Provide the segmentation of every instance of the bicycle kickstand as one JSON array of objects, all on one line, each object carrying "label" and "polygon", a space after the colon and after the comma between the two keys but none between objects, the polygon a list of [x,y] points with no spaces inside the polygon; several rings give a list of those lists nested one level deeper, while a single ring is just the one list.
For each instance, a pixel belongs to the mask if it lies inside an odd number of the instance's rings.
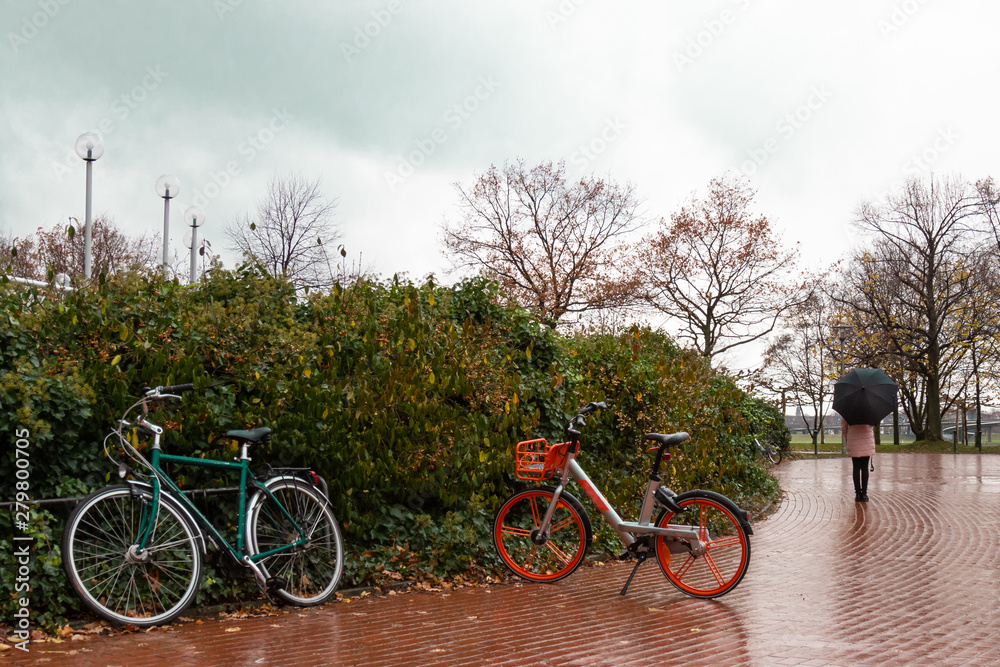
[{"label": "bicycle kickstand", "polygon": [[620,592],[620,596],[625,596],[630,585],[640,565],[648,558],[648,554],[644,552],[635,553],[636,563],[623,588]]}]

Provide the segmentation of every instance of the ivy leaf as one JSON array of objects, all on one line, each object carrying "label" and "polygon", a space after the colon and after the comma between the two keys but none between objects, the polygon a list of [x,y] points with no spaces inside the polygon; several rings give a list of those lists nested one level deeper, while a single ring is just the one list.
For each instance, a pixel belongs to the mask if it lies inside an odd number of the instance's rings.
[{"label": "ivy leaf", "polygon": [[121,354],[117,355],[112,359],[111,364],[113,366],[117,366],[121,360]]}]

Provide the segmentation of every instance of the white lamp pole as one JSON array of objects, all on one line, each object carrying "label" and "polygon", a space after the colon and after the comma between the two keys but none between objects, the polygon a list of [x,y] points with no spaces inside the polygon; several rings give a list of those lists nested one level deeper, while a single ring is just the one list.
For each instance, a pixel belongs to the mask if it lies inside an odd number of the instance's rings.
[{"label": "white lamp pole", "polygon": [[195,284],[197,277],[197,268],[198,228],[204,223],[205,213],[200,207],[192,206],[186,209],[184,216],[185,220],[191,228],[190,280],[190,284]]},{"label": "white lamp pole", "polygon": [[79,136],[75,143],[75,153],[86,162],[86,190],[84,272],[87,279],[91,277],[92,251],[92,164],[104,154],[104,144],[99,132],[88,132]]},{"label": "white lamp pole", "polygon": [[155,189],[158,195],[164,199],[164,216],[161,269],[165,278],[169,276],[169,203],[170,199],[175,198],[179,193],[180,187],[179,180],[175,177],[171,175],[162,175],[155,181]]}]

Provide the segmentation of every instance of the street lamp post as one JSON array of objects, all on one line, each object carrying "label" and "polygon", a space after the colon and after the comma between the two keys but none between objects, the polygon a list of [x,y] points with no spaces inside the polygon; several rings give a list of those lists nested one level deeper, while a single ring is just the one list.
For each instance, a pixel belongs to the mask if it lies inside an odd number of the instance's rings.
[{"label": "street lamp post", "polygon": [[86,162],[86,189],[84,249],[84,273],[86,278],[90,279],[92,272],[91,264],[92,260],[92,164],[104,154],[104,144],[100,134],[93,132],[88,132],[79,136],[74,147],[78,156]]},{"label": "street lamp post", "polygon": [[200,207],[192,206],[186,209],[184,216],[185,220],[191,229],[190,279],[190,283],[195,284],[197,277],[197,272],[198,228],[204,223],[205,213]]},{"label": "street lamp post", "polygon": [[171,175],[162,175],[155,181],[155,189],[158,195],[164,199],[164,216],[161,269],[165,278],[169,276],[169,203],[170,199],[175,198],[179,193],[180,187],[179,180],[175,177]]}]

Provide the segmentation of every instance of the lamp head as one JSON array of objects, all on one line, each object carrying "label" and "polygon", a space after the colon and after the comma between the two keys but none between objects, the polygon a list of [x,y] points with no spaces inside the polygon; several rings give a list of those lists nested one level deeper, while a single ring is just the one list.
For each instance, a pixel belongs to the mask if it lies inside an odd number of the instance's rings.
[{"label": "lamp head", "polygon": [[175,176],[166,174],[159,177],[155,183],[155,189],[160,198],[169,199],[175,198],[179,194],[180,188],[179,180]]},{"label": "lamp head", "polygon": [[195,206],[190,206],[185,210],[184,219],[188,226],[195,228],[202,226],[205,218],[205,213],[202,208]]},{"label": "lamp head", "polygon": [[75,143],[75,151],[80,158],[88,162],[98,160],[104,153],[104,143],[100,134],[96,132],[86,132],[78,137]]}]

